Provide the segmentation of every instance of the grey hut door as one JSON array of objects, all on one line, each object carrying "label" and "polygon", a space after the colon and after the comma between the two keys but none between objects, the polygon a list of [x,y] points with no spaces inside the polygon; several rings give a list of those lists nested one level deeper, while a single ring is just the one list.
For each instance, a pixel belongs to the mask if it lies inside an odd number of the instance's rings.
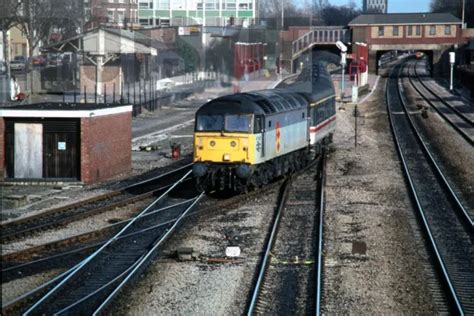
[{"label": "grey hut door", "polygon": [[43,128],[42,124],[37,124],[15,123],[14,128],[14,178],[42,178],[43,162]]}]

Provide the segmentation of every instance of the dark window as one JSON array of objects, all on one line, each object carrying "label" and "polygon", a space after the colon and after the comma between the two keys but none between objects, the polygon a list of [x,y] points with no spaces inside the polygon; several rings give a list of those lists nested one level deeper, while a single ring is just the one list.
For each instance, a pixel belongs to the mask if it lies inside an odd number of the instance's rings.
[{"label": "dark window", "polygon": [[243,132],[247,133],[251,131],[251,129],[252,115],[226,115],[225,118],[225,131],[232,132]]},{"label": "dark window", "polygon": [[246,133],[252,130],[251,129],[252,115],[200,115],[197,117],[196,128],[197,131],[216,131],[237,132],[244,132]]},{"label": "dark window", "polygon": [[399,26],[393,26],[393,36],[398,36],[399,34]]},{"label": "dark window", "polygon": [[421,35],[421,27],[422,26],[418,25],[416,27],[416,35],[419,36]]},{"label": "dark window", "polygon": [[271,119],[268,123],[268,127],[271,127],[272,126],[272,122]]},{"label": "dark window", "polygon": [[224,116],[222,115],[200,115],[197,117],[196,126],[196,130],[199,131],[222,131],[224,127]]},{"label": "dark window", "polygon": [[302,116],[303,120],[305,117],[305,113],[303,111]]},{"label": "dark window", "polygon": [[432,35],[436,35],[436,26],[432,25],[431,24],[429,34]]},{"label": "dark window", "polygon": [[257,133],[261,133],[263,128],[263,118],[261,117],[256,117],[255,119],[254,128],[254,132]]},{"label": "dark window", "polygon": [[384,36],[384,26],[379,26],[378,29],[378,36]]},{"label": "dark window", "polygon": [[451,26],[449,25],[445,25],[445,35],[451,35]]},{"label": "dark window", "polygon": [[408,35],[411,36],[413,35],[413,26],[409,25],[411,26],[408,26]]}]

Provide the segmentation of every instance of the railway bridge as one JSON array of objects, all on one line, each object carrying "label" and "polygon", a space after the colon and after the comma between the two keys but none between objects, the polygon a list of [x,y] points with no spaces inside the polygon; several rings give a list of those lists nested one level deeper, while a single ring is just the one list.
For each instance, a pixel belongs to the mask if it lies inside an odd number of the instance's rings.
[{"label": "railway bridge", "polygon": [[315,27],[297,30],[295,37],[295,30],[285,31],[282,38],[293,36],[291,40],[291,47],[284,47],[284,51],[292,52],[283,57],[294,72],[298,64],[299,57],[309,50],[323,50],[340,53],[334,43],[341,41],[347,44],[352,52],[358,54],[355,43],[363,43],[367,45],[368,52],[367,65],[370,73],[378,73],[378,62],[382,55],[387,52],[396,50],[405,51],[422,51],[428,56],[431,67],[435,72],[443,72],[449,68],[448,52],[456,49],[469,41],[468,30],[461,28],[462,24],[461,20],[449,13],[395,13],[393,14],[363,14],[352,20],[347,26],[337,26]]},{"label": "railway bridge", "polygon": [[449,13],[396,13],[394,14],[364,14],[359,16],[350,22],[349,26],[351,30],[351,42],[366,42],[368,46],[368,62],[369,72],[374,73],[378,73],[378,61],[383,54],[389,51],[398,50],[407,51],[411,50],[418,51],[423,51],[428,57],[432,67],[435,72],[443,72],[449,67],[448,56],[448,51],[456,49],[467,42],[467,38],[463,37],[463,32],[461,20]]}]

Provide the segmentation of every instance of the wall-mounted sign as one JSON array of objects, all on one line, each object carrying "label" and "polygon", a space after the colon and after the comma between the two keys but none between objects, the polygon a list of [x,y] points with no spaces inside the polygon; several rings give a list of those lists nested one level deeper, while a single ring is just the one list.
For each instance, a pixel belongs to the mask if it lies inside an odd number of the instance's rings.
[{"label": "wall-mounted sign", "polygon": [[66,150],[66,142],[58,142],[57,148],[62,151]]}]

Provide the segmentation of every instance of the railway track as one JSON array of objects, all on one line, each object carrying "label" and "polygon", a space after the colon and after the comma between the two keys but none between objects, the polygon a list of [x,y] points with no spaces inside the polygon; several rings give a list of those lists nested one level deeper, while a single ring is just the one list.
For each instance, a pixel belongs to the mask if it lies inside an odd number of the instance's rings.
[{"label": "railway track", "polygon": [[189,171],[171,187],[130,221],[117,233],[103,244],[89,256],[46,286],[49,291],[33,304],[23,311],[23,315],[40,314],[90,314],[103,312],[118,292],[140,273],[156,255],[159,248],[178,226],[186,215],[191,211],[204,195],[194,192],[192,198],[179,198],[173,197],[172,192],[179,195],[186,196],[191,192],[176,193],[178,186],[190,177],[191,171]]},{"label": "railway track", "polygon": [[417,209],[420,224],[435,258],[435,262],[453,311],[459,314],[474,314],[474,263],[473,224],[472,215],[460,202],[449,185],[413,122],[411,115],[407,109],[400,74],[406,64],[395,66],[387,82],[386,91],[386,99],[391,127],[407,181]]},{"label": "railway track", "polygon": [[[108,232],[95,231],[79,235],[63,240],[56,241],[48,244],[37,246],[15,253],[7,255],[2,258],[2,283],[55,268],[61,268],[65,269],[73,267],[87,255],[91,253],[103,245],[106,241],[97,236],[112,235],[109,230],[113,229],[114,232],[123,226],[123,222],[108,226],[103,229]],[[231,208],[251,200],[262,194],[270,192],[281,185],[282,181],[276,181],[261,189],[249,192],[245,195],[237,195],[226,199],[207,197],[201,201],[198,210],[193,210],[184,217],[201,216],[204,214],[212,213]],[[3,314],[19,314],[27,305],[30,302],[36,298],[48,288],[59,282],[65,275],[61,274],[37,288],[33,289],[2,306]],[[162,225],[166,225],[166,223],[157,223],[156,226]],[[128,236],[122,236],[119,238],[128,238]],[[159,209],[149,213],[160,211]],[[69,249],[72,245],[73,249]]]},{"label": "railway track", "polygon": [[454,96],[451,97],[456,98],[456,104],[452,104],[441,97],[422,79],[418,72],[418,68],[419,62],[417,61],[409,64],[408,77],[411,85],[424,100],[448,123],[452,126],[454,130],[462,136],[469,144],[474,145],[474,106],[470,105],[466,105],[463,101]]},{"label": "railway track", "polygon": [[122,189],[111,192],[95,197],[58,208],[52,209],[35,215],[22,218],[21,219],[1,224],[1,243],[3,243],[27,236],[39,231],[45,230],[62,225],[90,216],[105,212],[151,198],[155,195],[165,191],[174,182],[191,169],[191,164],[186,165],[166,173],[128,186]]},{"label": "railway track", "polygon": [[318,172],[312,172],[308,169],[304,174],[300,174],[286,180],[282,187],[280,192],[278,205],[260,264],[258,272],[248,305],[247,315],[262,314],[320,314],[323,236],[324,184],[324,157],[318,161]]}]

